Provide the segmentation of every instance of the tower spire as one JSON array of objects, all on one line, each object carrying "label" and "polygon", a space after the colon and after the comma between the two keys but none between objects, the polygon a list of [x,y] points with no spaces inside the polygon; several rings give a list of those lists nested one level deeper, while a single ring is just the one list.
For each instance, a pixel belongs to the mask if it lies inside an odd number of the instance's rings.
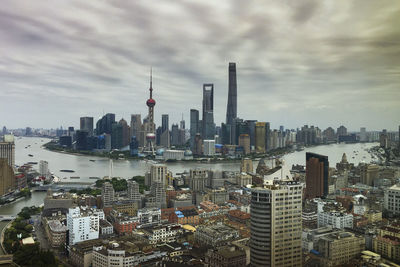
[{"label": "tower spire", "polygon": [[152,83],[152,68],[151,66],[150,73],[150,90],[149,88],[150,92],[150,98],[152,98],[152,90],[153,92]]}]

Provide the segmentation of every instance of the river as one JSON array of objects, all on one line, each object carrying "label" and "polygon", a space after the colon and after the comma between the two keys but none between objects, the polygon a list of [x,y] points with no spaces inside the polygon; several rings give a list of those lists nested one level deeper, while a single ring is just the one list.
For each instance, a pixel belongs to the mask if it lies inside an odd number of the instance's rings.
[{"label": "river", "polygon": [[[69,181],[71,176],[77,176],[81,179],[72,181],[95,181],[88,178],[91,177],[101,177],[108,176],[109,172],[109,159],[98,157],[73,155],[49,151],[41,147],[50,139],[42,138],[17,138],[15,141],[16,152],[15,161],[18,166],[30,161],[38,162],[42,160],[48,161],[50,171],[61,178],[68,178],[61,181]],[[355,144],[335,144],[310,147],[302,151],[297,151],[283,156],[286,167],[290,168],[292,164],[298,164],[305,165],[305,152],[312,152],[322,154],[328,156],[330,166],[333,167],[341,160],[343,152],[347,154],[348,162],[357,164],[363,161],[367,162],[371,162],[371,155],[365,150],[378,144],[376,143],[357,143]],[[151,163],[141,160],[113,160],[113,176],[118,177],[129,178],[136,175],[143,175],[148,169]],[[166,163],[168,169],[174,173],[178,173],[193,168],[202,168],[214,170],[221,170],[238,171],[241,163],[237,162],[207,163],[187,162],[176,162],[174,163]],[[33,192],[32,197],[14,202],[0,207],[0,214],[9,215],[15,215],[25,206],[39,205],[43,203],[45,192]],[[59,172],[63,169],[70,169],[76,171],[73,173]],[[357,150],[357,155],[353,152]],[[34,165],[36,169],[39,165]],[[27,154],[34,155],[31,157]]]}]

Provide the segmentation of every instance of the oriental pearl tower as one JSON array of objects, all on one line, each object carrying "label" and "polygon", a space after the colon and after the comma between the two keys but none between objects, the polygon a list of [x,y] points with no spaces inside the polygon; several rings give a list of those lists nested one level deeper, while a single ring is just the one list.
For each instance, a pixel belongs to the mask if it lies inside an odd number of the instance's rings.
[{"label": "oriental pearl tower", "polygon": [[148,105],[148,115],[147,119],[148,119],[146,130],[146,143],[147,141],[146,148],[146,152],[152,155],[155,155],[154,147],[155,139],[155,134],[154,113],[154,105],[155,107],[156,102],[152,97],[153,88],[152,87],[152,70],[151,68],[150,75],[150,87],[149,89],[150,93],[150,97],[146,102],[147,107]]}]

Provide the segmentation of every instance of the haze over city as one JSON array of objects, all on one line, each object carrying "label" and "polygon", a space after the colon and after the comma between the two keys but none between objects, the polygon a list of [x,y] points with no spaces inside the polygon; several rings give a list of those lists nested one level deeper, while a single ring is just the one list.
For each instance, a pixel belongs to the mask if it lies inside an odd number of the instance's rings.
[{"label": "haze over city", "polygon": [[228,73],[227,62],[236,62],[238,75],[238,117],[269,121],[275,127],[282,125],[293,129],[307,123],[321,127],[347,125],[351,131],[363,126],[370,130],[395,129],[398,122],[393,114],[399,114],[400,7],[396,1],[345,1],[341,2],[295,1],[252,3],[241,1],[173,1],[95,2],[67,1],[60,2],[46,1],[5,1],[0,9],[0,32],[2,55],[0,59],[0,76],[1,90],[0,121],[9,128],[25,126],[51,128],[78,124],[77,117],[84,115],[98,118],[109,111],[128,120],[131,113],[145,114],[150,65],[154,70],[154,94],[157,100],[155,115],[156,124],[160,123],[161,114],[170,114],[171,121],[180,121],[182,112],[188,121],[190,108],[201,109],[202,83],[215,83],[215,120],[217,124],[225,118]]}]

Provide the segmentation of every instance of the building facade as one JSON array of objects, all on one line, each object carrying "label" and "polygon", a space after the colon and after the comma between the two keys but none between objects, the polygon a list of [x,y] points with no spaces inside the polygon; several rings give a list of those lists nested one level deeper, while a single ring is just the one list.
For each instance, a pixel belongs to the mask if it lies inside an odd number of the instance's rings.
[{"label": "building facade", "polygon": [[252,189],[251,193],[250,224],[251,222],[250,252],[250,258],[251,266],[302,266],[302,251],[301,244],[302,224],[301,220],[302,212],[302,187],[299,183],[292,181],[282,182],[264,188],[258,187]]}]

